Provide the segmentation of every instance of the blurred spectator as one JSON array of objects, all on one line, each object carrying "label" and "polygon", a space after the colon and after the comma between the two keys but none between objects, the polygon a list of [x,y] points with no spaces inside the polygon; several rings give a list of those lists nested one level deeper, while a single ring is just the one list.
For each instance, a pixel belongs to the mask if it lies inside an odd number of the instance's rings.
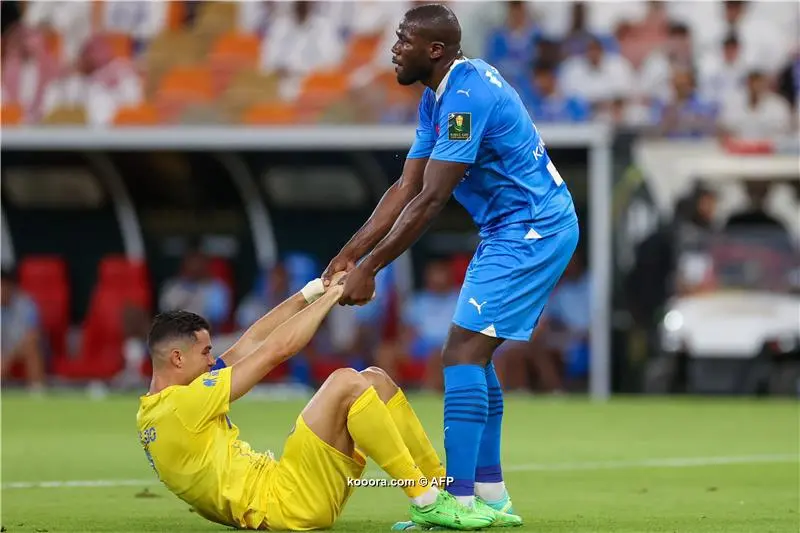
[{"label": "blurred spectator", "polygon": [[278,73],[284,75],[304,75],[315,70],[321,70],[334,67],[344,58],[345,43],[337,28],[335,21],[325,15],[314,2],[296,1],[286,6],[290,9],[277,10],[268,30],[268,37],[264,41],[262,47],[262,67],[265,71]]},{"label": "blurred spectator", "polygon": [[645,54],[660,46],[665,42],[669,35],[670,21],[666,2],[660,1],[648,0],[645,15],[634,24],[633,28],[640,46]]},{"label": "blurred spectator", "polygon": [[694,73],[690,70],[685,68],[675,68],[672,79],[672,92],[671,99],[665,103],[656,104],[656,121],[659,133],[671,137],[701,137],[713,134],[716,129],[717,105],[702,98],[698,93],[696,86]]},{"label": "blurred spectator", "polygon": [[585,2],[575,2],[571,4],[571,23],[569,29],[565,35],[560,35],[554,36],[561,41],[561,51],[565,57],[579,56],[585,54],[591,42],[597,40],[597,37],[592,34],[588,27],[587,12],[589,8]]},{"label": "blurred spectator", "polygon": [[684,295],[704,290],[708,287],[712,270],[709,253],[711,242],[717,232],[715,221],[717,210],[717,197],[715,192],[702,186],[697,186],[693,194],[678,206],[674,225],[664,268],[656,270],[666,274],[668,280],[672,278],[671,294],[667,293],[665,297],[673,294]]},{"label": "blurred spectator", "polygon": [[147,42],[155,37],[166,28],[168,15],[169,2],[162,0],[127,0],[105,2],[103,12],[102,26],[105,31],[117,32],[129,35],[133,41],[134,48],[137,53],[143,49]]},{"label": "blurred spectator", "polygon": [[533,350],[525,352],[543,390],[550,393],[564,391],[564,377],[571,379],[580,379],[586,376],[588,369],[588,348],[591,317],[590,294],[590,276],[586,269],[582,250],[578,249],[574,255],[546,306],[545,310],[532,339]]},{"label": "blurred spectator", "polygon": [[725,102],[721,114],[721,128],[725,133],[739,138],[760,139],[765,139],[778,136],[788,135],[792,128],[792,121],[791,110],[787,102],[780,96],[771,91],[766,77],[763,72],[753,71],[747,76],[747,89],[734,92]]},{"label": "blurred spectator", "polygon": [[778,93],[782,96],[789,102],[796,113],[798,108],[798,98],[800,95],[800,41],[796,47],[792,58],[780,72],[778,78]]},{"label": "blurred spectator", "polygon": [[664,100],[670,97],[670,84],[673,73],[676,68],[683,69],[693,68],[694,62],[691,33],[686,25],[679,23],[674,23],[669,26],[667,39],[661,48],[653,52],[642,65],[637,74],[637,92],[639,97],[649,100],[654,98]]},{"label": "blurred spectator", "polygon": [[406,1],[355,0],[349,1],[323,2],[326,12],[326,16],[334,20],[341,30],[343,35],[382,35],[389,27],[395,30],[406,10],[410,8],[410,2]]},{"label": "blurred spectator", "polygon": [[167,281],[163,286],[159,300],[159,308],[162,312],[180,309],[196,313],[206,318],[215,330],[221,329],[229,317],[231,309],[231,296],[229,290],[220,280],[214,279],[211,275],[209,258],[200,251],[192,251],[184,257],[180,273],[174,278]]},{"label": "blurred spectator", "polygon": [[8,378],[15,363],[22,363],[25,368],[25,375],[28,386],[32,392],[42,392],[45,385],[45,362],[41,344],[43,340],[38,308],[32,299],[19,288],[13,273],[4,269],[2,273],[2,285],[0,289],[0,326],[2,330],[2,352],[0,352],[1,375],[4,380]]},{"label": "blurred spectator", "polygon": [[494,29],[488,37],[486,47],[486,61],[494,66],[509,80],[519,80],[525,76],[528,64],[535,58],[535,47],[539,32],[528,10],[526,2],[515,0],[506,2],[507,9],[506,20],[503,25]]},{"label": "blurred spectator", "polygon": [[635,254],[635,263],[625,280],[627,304],[633,320],[632,330],[642,340],[648,354],[655,354],[658,350],[659,326],[663,317],[663,308],[668,299],[677,294],[689,292],[702,285],[708,274],[710,266],[706,252],[715,233],[714,222],[716,216],[717,198],[713,190],[698,186],[688,197],[680,201],[676,207],[673,221],[660,227],[638,245]]},{"label": "blurred spectator", "polygon": [[85,42],[92,33],[92,2],[84,1],[29,0],[26,4],[23,15],[23,24],[29,28],[40,28],[59,36],[59,47],[61,54],[61,60],[68,64],[77,60]]},{"label": "blurred spectator", "polygon": [[742,88],[746,75],[746,68],[741,51],[740,43],[735,34],[730,34],[724,40],[720,50],[714,50],[705,56],[699,66],[700,84],[701,92],[706,98],[721,101]]},{"label": "blurred spectator", "polygon": [[555,65],[539,62],[533,69],[531,80],[525,80],[520,86],[520,92],[533,120],[540,122],[579,122],[588,121],[591,116],[590,108],[587,102],[580,98],[562,93],[558,88]]},{"label": "blurred spectator", "polygon": [[404,306],[402,316],[403,332],[399,343],[383,346],[378,355],[378,364],[393,376],[398,376],[398,366],[405,361],[413,361],[426,364],[424,385],[428,390],[441,391],[441,361],[440,354],[446,340],[458,300],[459,294],[453,282],[452,271],[449,262],[442,260],[434,260],[426,265],[424,273],[424,288],[411,296]]},{"label": "blurred spectator", "polygon": [[61,107],[86,107],[88,125],[103,127],[111,125],[119,108],[141,103],[143,99],[143,85],[132,63],[126,58],[115,58],[108,37],[103,34],[97,34],[87,41],[74,72],[53,82],[48,86],[44,101],[45,113]]},{"label": "blurred spectator", "polygon": [[46,35],[42,30],[18,26],[11,29],[3,36],[2,63],[2,100],[4,105],[17,104],[22,108],[26,120],[33,123],[37,122],[42,115],[46,89],[50,82],[57,77],[59,68],[57,58],[47,50]]},{"label": "blurred spectator", "polygon": [[285,265],[278,263],[266,272],[259,275],[252,291],[240,302],[235,315],[236,327],[243,332],[259,319],[291,295],[288,275]]},{"label": "blurred spectator", "polygon": [[584,56],[572,57],[565,62],[561,75],[561,90],[566,94],[580,97],[589,102],[594,112],[601,110],[617,97],[627,97],[630,92],[633,80],[631,66],[626,60],[617,54],[610,54],[604,51],[601,41],[596,38],[591,38]]},{"label": "blurred spectator", "polygon": [[782,222],[768,213],[766,203],[770,189],[769,182],[764,182],[753,181],[745,183],[749,206],[742,211],[732,214],[728,219],[725,225],[725,229],[729,230],[738,228],[751,229],[761,228],[766,229],[778,230],[786,234],[787,242],[790,242],[789,236],[789,232]]}]

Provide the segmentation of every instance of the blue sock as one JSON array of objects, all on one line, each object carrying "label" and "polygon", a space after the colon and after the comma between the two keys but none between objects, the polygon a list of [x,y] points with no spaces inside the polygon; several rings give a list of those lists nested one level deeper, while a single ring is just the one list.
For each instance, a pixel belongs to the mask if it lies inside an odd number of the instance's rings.
[{"label": "blue sock", "polygon": [[500,456],[501,429],[504,403],[503,402],[503,393],[492,362],[485,367],[485,376],[487,385],[488,401],[488,416],[481,440],[475,477],[475,481],[481,483],[497,483],[503,481]]},{"label": "blue sock", "polygon": [[444,418],[447,473],[453,480],[448,486],[448,492],[454,496],[474,496],[475,475],[481,438],[487,418],[488,406],[486,376],[484,368],[478,365],[457,365],[444,368]]}]

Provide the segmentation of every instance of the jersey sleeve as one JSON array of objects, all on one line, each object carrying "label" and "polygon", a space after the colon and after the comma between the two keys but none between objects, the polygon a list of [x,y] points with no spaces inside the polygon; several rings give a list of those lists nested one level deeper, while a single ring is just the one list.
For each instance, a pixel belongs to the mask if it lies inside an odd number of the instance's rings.
[{"label": "jersey sleeve", "polygon": [[434,100],[431,96],[430,92],[426,91],[420,100],[418,112],[418,125],[416,129],[415,139],[410,149],[407,158],[414,159],[426,158],[430,156],[436,141],[436,135],[433,117],[433,106]]},{"label": "jersey sleeve", "polygon": [[430,159],[471,164],[476,161],[480,145],[485,134],[495,106],[495,99],[478,85],[470,89],[472,94],[468,96],[462,92],[454,92],[447,94],[440,108],[438,117],[439,133]]},{"label": "jersey sleeve", "polygon": [[229,412],[230,404],[231,378],[232,367],[222,367],[203,374],[187,386],[175,393],[175,409],[178,416],[187,427],[192,430],[200,429],[208,422]]}]

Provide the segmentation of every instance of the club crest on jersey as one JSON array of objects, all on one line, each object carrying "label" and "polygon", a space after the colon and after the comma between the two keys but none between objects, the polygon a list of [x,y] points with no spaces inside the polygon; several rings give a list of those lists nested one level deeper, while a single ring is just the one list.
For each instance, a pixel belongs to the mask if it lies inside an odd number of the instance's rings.
[{"label": "club crest on jersey", "polygon": [[448,117],[448,139],[455,141],[469,141],[471,138],[471,113],[465,113],[450,113]]}]

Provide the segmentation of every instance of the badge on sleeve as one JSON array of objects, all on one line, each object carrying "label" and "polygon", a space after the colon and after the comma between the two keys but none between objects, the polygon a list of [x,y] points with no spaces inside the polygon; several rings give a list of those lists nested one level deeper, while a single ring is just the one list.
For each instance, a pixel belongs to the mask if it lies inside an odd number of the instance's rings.
[{"label": "badge on sleeve", "polygon": [[464,113],[450,113],[448,119],[448,139],[454,141],[469,141],[471,138],[471,113],[466,112]]}]

